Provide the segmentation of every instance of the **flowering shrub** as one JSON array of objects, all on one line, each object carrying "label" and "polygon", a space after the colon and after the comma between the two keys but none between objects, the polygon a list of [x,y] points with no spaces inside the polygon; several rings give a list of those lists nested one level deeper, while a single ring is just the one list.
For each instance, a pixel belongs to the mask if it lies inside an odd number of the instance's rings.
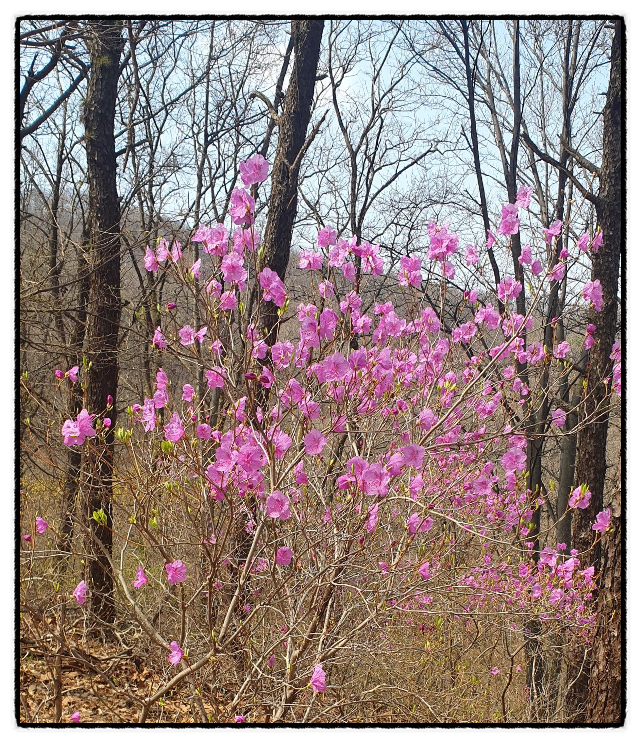
[{"label": "flowering shrub", "polygon": [[[312,720],[339,698],[365,698],[374,692],[354,688],[357,667],[384,670],[386,656],[394,651],[416,669],[415,689],[431,646],[437,651],[453,628],[473,639],[488,618],[508,637],[509,666],[497,667],[490,652],[473,671],[512,682],[526,623],[537,617],[549,630],[588,640],[593,617],[594,570],[562,545],[536,553],[530,536],[533,511],[544,501],[527,489],[527,414],[539,404],[536,371],[556,365],[562,380],[569,346],[565,341],[551,349],[526,338],[547,283],[562,280],[571,257],[567,254],[538,280],[529,244],[520,255],[532,291],[527,316],[518,315],[512,304],[525,288],[511,276],[503,277],[495,294],[466,291],[465,321],[448,329],[421,291],[423,256],[403,257],[398,282],[407,303],[377,302],[369,309],[361,285],[362,276],[382,274],[384,266],[377,245],[341,237],[328,225],[319,231],[317,250],[301,252],[299,267],[310,278],[310,299],[293,310],[285,283],[263,261],[254,221],[255,201],[247,191],[237,187],[231,197],[232,236],[224,225],[199,226],[192,239],[202,245],[203,257],[188,267],[178,243],[147,247],[143,261],[148,272],[168,272],[197,292],[203,327],[178,326],[175,303],[169,304],[152,339],[158,353],[182,360],[188,379],[158,368],[154,394],[131,406],[115,433],[128,459],[119,468],[121,520],[116,522],[125,561],[111,560],[122,597],[153,641],[167,650],[176,674],[141,701],[143,713],[187,673],[195,674],[222,656],[235,659],[236,683],[226,720],[245,721],[250,698],[258,698],[272,719]],[[458,238],[446,225],[428,224],[426,256],[446,279],[454,277]],[[102,433],[96,413],[84,410],[62,427],[63,444],[80,447]],[[508,238],[519,230],[519,210],[528,206],[530,190],[520,189],[516,204],[504,205],[498,234]],[[278,306],[281,338],[270,347],[260,323],[260,301]],[[269,166],[258,154],[239,167],[245,187],[266,179]],[[601,287],[588,282],[580,294],[599,311],[602,305]],[[589,502],[588,484],[578,484],[569,507],[586,508]],[[544,242],[551,243],[562,229],[558,222],[543,230]],[[552,426],[563,427],[566,411],[558,407],[551,415]],[[468,245],[464,257],[469,266],[479,262],[478,249]],[[607,529],[609,514],[606,510],[593,526],[596,535]],[[73,594],[81,605],[89,588],[82,581]],[[589,248],[587,234],[577,244],[578,253]],[[620,391],[620,362],[612,375]],[[528,363],[527,381],[517,370]]]}]

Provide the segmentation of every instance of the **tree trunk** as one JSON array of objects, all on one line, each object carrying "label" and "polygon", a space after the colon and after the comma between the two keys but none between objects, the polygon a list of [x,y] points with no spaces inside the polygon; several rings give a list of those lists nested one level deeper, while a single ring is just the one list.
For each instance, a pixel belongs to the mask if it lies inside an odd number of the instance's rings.
[{"label": "tree trunk", "polygon": [[[297,209],[298,175],[309,124],[324,21],[320,19],[306,19],[291,21],[291,32],[293,39],[293,60],[290,78],[279,120],[277,149],[272,170],[272,180],[267,222],[263,242],[264,255],[262,266],[273,270],[284,280],[289,258],[293,227]],[[267,344],[272,345],[276,341],[278,316],[276,306],[271,302],[261,302],[260,328],[268,329]]]},{"label": "tree trunk", "polygon": [[[576,471],[576,484],[587,484],[592,494],[589,506],[585,510],[578,509],[573,517],[572,532],[573,547],[578,550],[582,563],[594,565],[598,575],[600,568],[600,541],[594,542],[595,533],[591,527],[604,505],[603,498],[606,469],[606,447],[609,417],[608,410],[611,384],[605,384],[604,379],[611,375],[612,363],[610,356],[616,333],[618,304],[617,298],[623,224],[622,215],[622,123],[621,119],[622,71],[622,20],[616,22],[612,46],[610,78],[605,108],[603,114],[603,154],[597,210],[597,219],[603,233],[603,243],[597,254],[592,254],[592,281],[600,280],[603,294],[603,307],[601,312],[591,311],[589,320],[595,325],[594,344],[590,350],[585,390],[581,413],[582,424],[578,436]],[[590,670],[588,662],[572,688],[566,704],[575,722],[585,721],[584,713],[577,711],[585,707]],[[612,591],[618,581],[603,573],[601,583],[605,591]],[[600,600],[616,605],[619,596],[609,595]],[[620,632],[609,633],[607,639],[620,643]],[[592,683],[598,685],[610,683],[607,679],[594,678]],[[620,624],[620,613],[611,620]],[[606,650],[596,647],[597,656]],[[606,673],[620,672],[619,669],[608,669]],[[604,643],[603,634],[598,642]],[[615,567],[610,562],[609,571]]]},{"label": "tree trunk", "polygon": [[[89,412],[100,416],[106,412],[108,394],[114,398],[113,407],[108,414],[112,421],[110,429],[91,440],[86,457],[87,508],[92,539],[90,544],[89,567],[91,606],[96,618],[108,624],[113,623],[115,616],[113,577],[104,551],[110,554],[112,546],[112,512],[114,432],[118,375],[118,335],[121,309],[120,286],[120,212],[116,186],[116,168],[114,123],[120,55],[122,51],[121,21],[97,20],[88,23],[89,38],[88,43],[91,67],[84,113],[89,194],[89,219],[90,241],[88,257],[90,279],[85,347],[85,355],[89,364],[86,394],[86,402]],[[97,520],[91,518],[95,511],[102,511],[103,517]]]}]

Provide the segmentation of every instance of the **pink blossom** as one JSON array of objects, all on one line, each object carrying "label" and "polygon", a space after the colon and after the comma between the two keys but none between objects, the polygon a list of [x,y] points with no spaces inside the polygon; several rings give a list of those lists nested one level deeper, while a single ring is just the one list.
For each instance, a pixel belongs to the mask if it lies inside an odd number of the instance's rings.
[{"label": "pink blossom", "polygon": [[293,557],[293,553],[291,549],[287,546],[283,546],[277,550],[276,561],[277,564],[283,566],[287,566],[290,564]]},{"label": "pink blossom", "polygon": [[318,270],[322,269],[323,261],[323,254],[309,250],[304,250],[300,253],[298,265],[300,269],[307,270]]},{"label": "pink blossom", "polygon": [[564,359],[570,350],[570,346],[567,341],[563,341],[557,345],[554,349],[553,354],[555,358],[560,359]]},{"label": "pink blossom", "polygon": [[405,256],[400,258],[401,268],[399,275],[399,286],[409,286],[420,287],[422,279],[421,272],[421,259],[418,257],[407,257]]},{"label": "pink blossom", "polygon": [[136,576],[132,584],[135,588],[139,588],[148,583],[148,579],[142,566],[143,565],[139,565],[136,570]]},{"label": "pink blossom", "polygon": [[530,203],[532,193],[532,189],[523,185],[521,185],[517,192],[515,203],[516,206],[523,209],[527,209]]},{"label": "pink blossom", "polygon": [[603,234],[600,230],[595,236],[592,242],[592,252],[597,253],[603,241]]},{"label": "pink blossom", "polygon": [[491,673],[492,675],[496,675],[500,672],[498,667],[494,667],[491,669]]},{"label": "pink blossom", "polygon": [[266,504],[267,514],[270,518],[284,520],[289,519],[291,515],[290,510],[290,502],[288,497],[280,491],[273,491],[271,495],[267,498]]},{"label": "pink blossom", "polygon": [[210,425],[206,423],[203,423],[198,425],[196,430],[196,434],[199,439],[207,440],[211,438],[212,429]]},{"label": "pink blossom", "polygon": [[582,293],[584,298],[592,303],[597,312],[601,311],[603,304],[602,288],[599,280],[597,278],[594,282],[590,281],[586,283],[582,289]]},{"label": "pink blossom", "polygon": [[467,265],[476,265],[479,260],[479,256],[475,246],[471,245],[466,245],[465,260]]},{"label": "pink blossom", "polygon": [[160,349],[167,349],[167,344],[163,335],[160,327],[157,327],[154,333],[152,344]]},{"label": "pink blossom", "polygon": [[179,664],[184,654],[182,650],[176,641],[172,641],[170,644],[170,654],[168,657],[168,662],[175,666]]},{"label": "pink blossom", "polygon": [[276,272],[268,268],[264,268],[259,275],[259,282],[264,291],[263,298],[266,301],[273,301],[276,306],[281,307],[285,304],[286,294],[285,287],[282,281]]},{"label": "pink blossom", "polygon": [[48,523],[42,518],[38,516],[35,520],[37,533],[41,534],[45,532],[49,527]]},{"label": "pink blossom", "polygon": [[70,715],[70,722],[75,723],[79,723],[80,721],[80,711],[76,711]]},{"label": "pink blossom", "polygon": [[318,233],[317,239],[319,247],[328,247],[336,244],[337,235],[337,231],[333,228],[329,226],[324,226]]},{"label": "pink blossom", "polygon": [[220,298],[220,309],[224,311],[232,311],[236,309],[238,305],[237,299],[236,295],[234,291],[225,291]]},{"label": "pink blossom", "polygon": [[560,427],[564,426],[566,419],[566,413],[560,408],[556,408],[552,413],[552,424],[555,426]]},{"label": "pink blossom", "polygon": [[234,722],[240,724],[248,722],[246,716],[242,715],[236,715],[234,718]]},{"label": "pink blossom", "polygon": [[235,225],[252,224],[254,220],[255,201],[246,190],[239,188],[235,188],[232,193],[230,201],[229,213]]},{"label": "pink blossom", "polygon": [[186,581],[187,568],[181,560],[177,560],[172,563],[166,563],[165,568],[167,575],[167,579],[170,584],[174,584],[184,582]]},{"label": "pink blossom", "polygon": [[84,442],[86,437],[95,436],[96,432],[92,425],[94,415],[90,415],[87,410],[83,408],[77,417],[76,421],[66,420],[62,427],[63,443],[67,446],[71,446],[76,445],[81,446]]},{"label": "pink blossom", "polygon": [[73,594],[78,604],[83,605],[85,601],[87,590],[87,585],[83,579],[76,587],[73,592]]},{"label": "pink blossom", "polygon": [[405,466],[412,467],[416,469],[420,469],[422,465],[425,454],[425,448],[417,444],[411,444],[402,448],[401,451],[403,458],[403,462]]},{"label": "pink blossom", "polygon": [[543,272],[543,267],[541,261],[537,259],[533,261],[532,266],[532,271],[534,275],[538,275]]},{"label": "pink blossom", "polygon": [[104,428],[110,428],[111,426],[112,421],[111,420],[109,417],[105,417],[103,420],[103,424]]},{"label": "pink blossom", "polygon": [[183,387],[183,391],[182,398],[184,401],[191,402],[193,399],[195,392],[193,386],[189,384],[185,384]]},{"label": "pink blossom", "polygon": [[221,264],[221,270],[224,280],[229,283],[234,283],[243,284],[247,279],[247,274],[242,257],[235,253],[229,253],[223,257]]},{"label": "pink blossom", "polygon": [[320,283],[318,287],[319,294],[324,298],[327,299],[335,294],[334,288],[333,284],[329,281],[325,280]]},{"label": "pink blossom", "polygon": [[501,462],[506,472],[524,471],[527,459],[525,452],[519,449],[510,449],[502,457]]},{"label": "pink blossom", "polygon": [[224,388],[225,380],[225,370],[221,367],[215,367],[210,370],[205,370],[204,374],[207,380],[207,387],[210,389],[220,388],[220,389]]},{"label": "pink blossom", "polygon": [[433,222],[427,224],[427,230],[430,237],[430,243],[427,257],[431,260],[445,261],[449,255],[456,253],[458,246],[458,235],[448,232],[449,222],[439,227]]},{"label": "pink blossom", "polygon": [[321,664],[317,664],[314,669],[310,681],[310,683],[315,693],[322,693],[326,691],[326,677]]},{"label": "pink blossom", "polygon": [[593,530],[600,532],[605,532],[608,527],[610,523],[611,512],[610,509],[606,509],[597,514],[596,520],[592,527]]},{"label": "pink blossom", "polygon": [[497,288],[497,294],[500,300],[505,302],[511,299],[516,299],[522,290],[522,285],[513,278],[508,276],[501,280]]},{"label": "pink blossom", "polygon": [[144,266],[146,270],[154,273],[159,270],[159,265],[155,254],[151,248],[147,245],[144,260]]},{"label": "pink blossom", "polygon": [[418,571],[421,576],[424,580],[428,580],[432,574],[430,568],[430,564],[428,560],[420,566]]},{"label": "pink blossom", "polygon": [[288,341],[278,342],[273,345],[271,349],[272,360],[276,369],[280,370],[286,368],[291,362],[295,353],[295,349],[292,343]]},{"label": "pink blossom", "polygon": [[547,244],[551,244],[552,238],[559,235],[563,224],[561,220],[557,220],[548,228],[543,228],[544,237]]},{"label": "pink blossom", "polygon": [[323,450],[327,443],[327,441],[320,431],[313,429],[304,437],[305,451],[308,456],[314,456],[321,455]]},{"label": "pink blossom", "polygon": [[65,375],[65,374],[62,370],[58,369],[57,368],[54,372],[55,377],[59,379],[64,379]]},{"label": "pink blossom", "polygon": [[583,509],[587,508],[591,499],[591,491],[586,488],[588,487],[584,485],[578,487],[573,490],[568,503],[569,507]]},{"label": "pink blossom", "polygon": [[270,164],[261,154],[257,153],[239,164],[239,168],[242,181],[245,187],[249,187],[255,184],[261,183],[267,179]]},{"label": "pink blossom", "polygon": [[76,366],[72,366],[66,373],[66,376],[68,376],[71,382],[74,383],[77,381],[78,377],[79,368],[76,364]]},{"label": "pink blossom", "polygon": [[164,427],[165,439],[172,442],[178,442],[183,437],[185,433],[180,416],[177,412],[175,412],[168,423]]},{"label": "pink blossom", "polygon": [[378,502],[369,506],[368,511],[368,518],[366,522],[366,531],[369,533],[373,533],[376,528],[378,520],[378,513],[379,507]]},{"label": "pink blossom", "polygon": [[559,261],[552,269],[548,276],[548,281],[561,281],[565,274],[565,265]]},{"label": "pink blossom", "polygon": [[496,241],[496,239],[491,230],[488,230],[487,235],[487,247],[488,251],[491,250]]},{"label": "pink blossom", "polygon": [[514,204],[507,204],[502,206],[502,219],[498,230],[500,235],[513,235],[518,233],[519,229],[518,207]]},{"label": "pink blossom", "polygon": [[195,340],[195,331],[190,325],[184,325],[178,332],[179,337],[181,345],[186,346],[193,344]]},{"label": "pink blossom", "polygon": [[519,256],[518,260],[521,265],[530,265],[532,262],[532,256],[531,249],[530,245],[527,244],[522,247],[520,256]]},{"label": "pink blossom", "polygon": [[182,254],[181,245],[178,241],[174,241],[172,245],[171,254],[171,258],[174,262],[178,262],[182,258]]}]

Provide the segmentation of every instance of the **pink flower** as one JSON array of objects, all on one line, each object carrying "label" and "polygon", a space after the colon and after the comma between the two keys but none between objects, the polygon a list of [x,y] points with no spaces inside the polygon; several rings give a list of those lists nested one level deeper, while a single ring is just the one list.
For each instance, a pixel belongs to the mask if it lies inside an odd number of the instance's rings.
[{"label": "pink flower", "polygon": [[183,656],[183,651],[175,640],[170,643],[170,649],[171,651],[168,657],[168,662],[175,666],[179,664]]},{"label": "pink flower", "polygon": [[146,250],[144,257],[144,266],[146,270],[154,273],[158,271],[159,265],[155,254],[151,248],[147,245]]},{"label": "pink flower", "polygon": [[75,711],[75,712],[71,714],[69,720],[73,723],[79,723],[80,721],[80,713],[79,711]]},{"label": "pink flower", "polygon": [[337,231],[333,228],[329,226],[324,226],[318,233],[318,243],[319,247],[328,247],[331,245],[335,245],[337,237]]},{"label": "pink flower", "polygon": [[81,445],[84,443],[86,437],[95,436],[96,432],[92,425],[94,415],[90,415],[87,410],[83,408],[77,417],[75,422],[69,419],[63,424],[62,429],[63,442],[66,446]]},{"label": "pink flower", "polygon": [[309,250],[304,250],[300,253],[298,265],[300,269],[307,270],[318,270],[322,269],[323,259],[322,253]]},{"label": "pink flower", "polygon": [[171,584],[181,583],[186,581],[187,568],[181,560],[177,560],[172,563],[165,564],[165,568],[167,575],[168,582]]},{"label": "pink flower", "polygon": [[252,224],[254,220],[255,201],[248,192],[240,188],[235,188],[231,195],[229,212],[235,225]]},{"label": "pink flower", "polygon": [[220,298],[220,309],[224,311],[228,311],[235,310],[237,306],[237,300],[236,295],[234,291],[225,291]]},{"label": "pink flower", "polygon": [[179,414],[175,412],[170,419],[169,423],[164,426],[165,437],[167,441],[177,442],[184,436],[185,432]]},{"label": "pink flower", "polygon": [[534,275],[538,275],[543,271],[543,267],[541,261],[537,258],[532,264],[532,271]]},{"label": "pink flower", "polygon": [[498,668],[498,667],[493,667],[491,670],[491,674],[494,675],[500,674],[498,673],[500,672]]},{"label": "pink flower", "polygon": [[195,331],[190,325],[184,325],[178,332],[180,340],[181,345],[186,346],[193,344],[195,340]]},{"label": "pink flower", "polygon": [[29,543],[33,540],[32,539],[31,535],[27,534],[26,534],[24,535],[23,536],[23,540],[28,543]]},{"label": "pink flower", "polygon": [[411,444],[402,448],[401,451],[403,458],[403,462],[405,466],[412,467],[416,469],[420,469],[422,465],[425,454],[425,448],[417,444]]},{"label": "pink flower", "polygon": [[595,524],[593,524],[592,529],[599,532],[605,532],[609,525],[610,521],[611,513],[610,509],[606,509],[597,515]]},{"label": "pink flower", "polygon": [[237,253],[233,252],[224,256],[221,263],[221,270],[224,280],[229,283],[234,283],[243,284],[247,279],[248,274],[244,266],[243,258]]},{"label": "pink flower", "polygon": [[273,301],[276,306],[281,307],[285,304],[286,293],[284,284],[276,272],[268,268],[264,268],[259,275],[259,282],[264,291],[263,298],[266,301]]},{"label": "pink flower", "polygon": [[148,583],[148,579],[141,564],[136,569],[136,578],[132,583],[135,588],[139,588]]},{"label": "pink flower", "polygon": [[215,367],[210,370],[205,370],[205,376],[207,379],[207,385],[209,389],[224,388],[225,380],[225,370],[220,367]]},{"label": "pink flower", "polygon": [[44,519],[40,517],[36,517],[36,529],[37,533],[41,534],[45,532],[49,527],[48,523]]},{"label": "pink flower", "polygon": [[559,235],[563,224],[561,220],[557,220],[548,228],[543,228],[543,232],[545,236],[545,240],[547,244],[551,244],[552,238]]},{"label": "pink flower", "polygon": [[207,440],[211,438],[212,431],[211,426],[205,423],[202,423],[197,426],[196,434],[199,439]]},{"label": "pink flower", "polygon": [[77,585],[73,592],[73,594],[78,604],[83,605],[85,601],[87,590],[87,586],[84,580]]},{"label": "pink flower", "polygon": [[68,376],[71,382],[74,383],[77,381],[78,377],[79,368],[77,365],[72,367],[66,372],[66,376]]},{"label": "pink flower", "polygon": [[285,566],[289,565],[293,557],[293,552],[288,546],[284,546],[277,549],[276,562],[278,565]]},{"label": "pink flower", "polygon": [[160,327],[157,327],[154,334],[152,344],[160,349],[167,349],[167,344],[163,335]]},{"label": "pink flower", "polygon": [[521,449],[510,449],[502,457],[501,462],[506,472],[524,471],[526,465],[527,456]]},{"label": "pink flower", "polygon": [[275,491],[267,498],[266,505],[267,514],[270,518],[284,520],[289,519],[291,515],[290,510],[290,502],[288,497],[280,491]]},{"label": "pink flower", "polygon": [[183,391],[182,398],[184,401],[191,402],[195,393],[193,386],[189,384],[185,384],[183,387]]},{"label": "pink flower", "polygon": [[62,370],[58,369],[57,368],[54,372],[55,377],[59,379],[64,379],[65,375],[65,374]]},{"label": "pink flower", "polygon": [[326,691],[326,677],[321,664],[317,664],[314,669],[310,681],[310,683],[314,691],[318,693],[322,693]]},{"label": "pink flower", "polygon": [[241,724],[246,722],[247,720],[246,716],[242,715],[236,715],[233,722]]},{"label": "pink flower", "polygon": [[201,260],[200,258],[191,266],[190,271],[193,276],[195,280],[198,280],[200,276]]},{"label": "pink flower", "polygon": [[430,565],[429,560],[420,566],[418,571],[421,576],[424,580],[428,580],[431,576]]},{"label": "pink flower", "polygon": [[366,524],[366,531],[369,533],[373,533],[376,528],[378,520],[378,513],[379,507],[378,503],[373,503],[368,509],[368,518]]},{"label": "pink flower", "polygon": [[554,348],[553,354],[555,358],[560,359],[564,359],[569,351],[570,349],[569,343],[567,341],[563,341]]},{"label": "pink flower", "polygon": [[504,302],[510,299],[516,299],[522,290],[522,285],[513,278],[508,276],[500,282],[497,288],[497,296]]},{"label": "pink flower", "polygon": [[600,281],[598,279],[593,282],[589,280],[582,289],[583,298],[592,303],[596,311],[600,312],[602,308],[603,302],[602,289]]},{"label": "pink flower", "polygon": [[587,486],[583,485],[574,489],[569,499],[568,504],[570,508],[575,508],[584,509],[588,507],[591,497],[591,491],[587,490]]},{"label": "pink flower", "polygon": [[565,274],[565,265],[559,261],[553,268],[548,276],[548,281],[561,281]]},{"label": "pink flower", "polygon": [[239,168],[242,181],[245,187],[260,183],[266,180],[269,170],[270,163],[261,155],[257,153],[249,158],[245,161],[240,163]]},{"label": "pink flower", "polygon": [[327,442],[327,441],[320,431],[313,429],[305,435],[304,440],[306,454],[310,456],[315,456],[321,454]]},{"label": "pink flower", "polygon": [[566,419],[566,413],[560,408],[556,408],[552,413],[552,424],[555,426],[560,427],[564,426]]},{"label": "pink flower", "polygon": [[519,255],[518,262],[522,265],[530,265],[532,262],[532,258],[531,247],[527,244],[522,247],[520,257]]},{"label": "pink flower", "polygon": [[515,203],[516,206],[523,209],[527,209],[530,203],[532,193],[532,189],[523,185],[521,185],[517,192]]},{"label": "pink flower", "polygon": [[491,230],[488,230],[487,239],[487,250],[491,250],[496,241],[496,239]]},{"label": "pink flower", "polygon": [[109,417],[105,417],[103,420],[103,426],[106,428],[110,428],[111,426],[112,421],[111,420]]},{"label": "pink flower", "polygon": [[465,260],[467,265],[476,265],[479,260],[478,253],[475,246],[471,245],[467,245],[465,255]]},{"label": "pink flower", "polygon": [[512,235],[518,233],[519,229],[518,206],[513,204],[502,205],[502,217],[499,229],[499,234],[506,235]]},{"label": "pink flower", "polygon": [[600,230],[595,236],[592,242],[592,252],[597,253],[603,241],[603,234]]}]

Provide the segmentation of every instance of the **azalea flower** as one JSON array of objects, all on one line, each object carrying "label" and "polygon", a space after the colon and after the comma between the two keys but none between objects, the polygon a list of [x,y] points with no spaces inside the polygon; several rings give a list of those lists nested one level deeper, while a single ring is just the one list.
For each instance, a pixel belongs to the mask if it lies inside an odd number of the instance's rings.
[{"label": "azalea flower", "polygon": [[70,721],[73,723],[79,723],[80,721],[80,711],[76,711],[70,715]]},{"label": "azalea flower", "polygon": [[327,441],[320,431],[313,429],[304,437],[305,451],[309,456],[321,455]]},{"label": "azalea flower", "polygon": [[609,525],[610,521],[611,513],[610,509],[606,509],[597,515],[595,524],[593,524],[592,529],[596,531],[601,533],[605,532]]},{"label": "azalea flower", "polygon": [[77,585],[73,592],[73,594],[78,604],[83,605],[85,601],[87,590],[87,586],[84,580]]},{"label": "azalea flower", "polygon": [[165,568],[167,575],[168,582],[171,584],[181,583],[186,581],[187,568],[181,560],[177,560],[172,563],[165,564]]},{"label": "azalea flower", "polygon": [[174,413],[170,419],[169,423],[164,426],[165,437],[167,441],[178,442],[183,437],[185,433],[179,413]]},{"label": "azalea flower", "polygon": [[132,584],[135,588],[139,588],[148,583],[148,579],[141,564],[136,569],[136,577]]},{"label": "azalea flower", "polygon": [[270,163],[261,155],[257,153],[239,164],[239,168],[243,184],[247,187],[260,183],[266,180],[269,170]]},{"label": "azalea flower", "polygon": [[45,532],[48,528],[49,527],[48,523],[44,519],[40,517],[36,517],[36,529],[37,533],[41,534]]},{"label": "azalea flower", "polygon": [[270,518],[284,520],[289,519],[291,515],[290,510],[290,502],[288,497],[280,491],[274,491],[267,499],[266,504],[267,514]]},{"label": "azalea flower", "polygon": [[322,693],[326,691],[326,677],[321,664],[317,664],[314,669],[310,681],[310,683],[314,691],[318,693]]},{"label": "azalea flower", "polygon": [[170,648],[171,652],[168,658],[169,663],[175,666],[179,664],[184,654],[182,650],[176,641],[172,641],[170,644]]},{"label": "azalea flower", "polygon": [[293,553],[291,549],[287,546],[283,546],[278,549],[276,557],[276,563],[282,566],[286,566],[290,564],[293,557]]}]

